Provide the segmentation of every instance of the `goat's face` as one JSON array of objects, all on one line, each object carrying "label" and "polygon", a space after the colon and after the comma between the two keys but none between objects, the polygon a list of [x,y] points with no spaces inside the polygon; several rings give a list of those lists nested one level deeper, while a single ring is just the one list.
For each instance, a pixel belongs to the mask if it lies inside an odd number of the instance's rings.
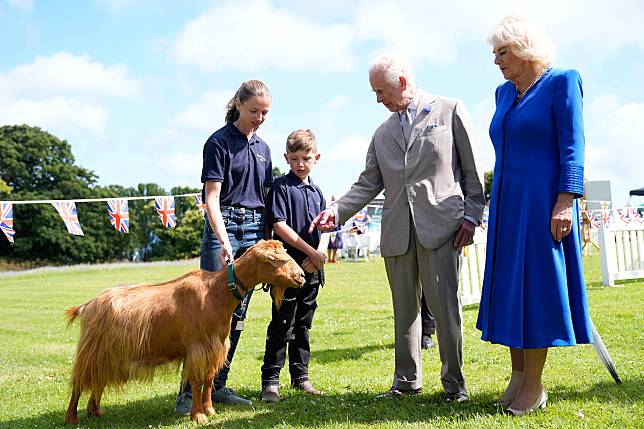
[{"label": "goat's face", "polygon": [[301,287],[305,281],[304,272],[296,262],[288,254],[280,241],[274,240],[267,240],[258,242],[252,249],[257,252],[257,258],[258,264],[257,271],[263,283],[267,283],[272,285],[273,299],[278,306],[287,287]]},{"label": "goat's face", "polygon": [[286,251],[281,242],[274,240],[269,240],[265,241],[261,241],[253,247],[258,253],[257,261],[259,261],[258,271],[264,283],[268,283],[276,286],[287,287],[301,287],[305,280],[303,271],[299,266]]}]

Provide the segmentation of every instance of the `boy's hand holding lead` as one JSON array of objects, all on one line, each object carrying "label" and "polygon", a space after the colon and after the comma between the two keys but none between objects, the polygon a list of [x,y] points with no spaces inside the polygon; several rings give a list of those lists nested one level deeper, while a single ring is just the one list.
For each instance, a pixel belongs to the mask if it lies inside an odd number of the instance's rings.
[{"label": "boy's hand holding lead", "polygon": [[325,209],[316,216],[311,223],[308,232],[312,233],[315,227],[324,232],[328,232],[332,231],[335,227],[335,212],[331,209]]},{"label": "boy's hand holding lead", "polygon": [[301,266],[304,271],[308,273],[312,273],[317,271],[315,267],[311,261],[308,257],[303,261]]},{"label": "boy's hand holding lead", "polygon": [[326,262],[327,257],[324,253],[317,250],[314,250],[309,254],[307,259],[312,263],[316,270],[321,270]]}]

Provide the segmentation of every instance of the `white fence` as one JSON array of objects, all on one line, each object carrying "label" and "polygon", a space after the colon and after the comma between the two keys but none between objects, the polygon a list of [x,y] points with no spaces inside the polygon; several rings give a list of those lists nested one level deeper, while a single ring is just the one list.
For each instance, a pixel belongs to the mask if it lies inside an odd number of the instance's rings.
[{"label": "white fence", "polygon": [[[460,276],[460,288],[461,300],[463,305],[477,304],[480,300],[484,273],[485,263],[486,243],[487,231],[477,227],[473,244],[464,248]],[[364,234],[344,233],[344,250],[347,260],[356,262],[360,259],[368,260],[370,254],[379,253],[378,245],[380,238],[379,232],[370,231]]]},{"label": "white fence", "polygon": [[[637,222],[626,224],[622,222],[615,222],[609,226],[603,225],[599,227],[599,244],[603,285],[614,286],[616,280],[622,280],[644,278],[644,224]],[[464,248],[460,277],[460,292],[463,305],[475,304],[480,301],[485,265],[487,231],[477,227],[473,244]],[[367,260],[370,253],[378,253],[379,234],[375,235],[370,232],[362,235],[350,234],[345,234],[345,246],[343,250],[348,253],[348,259],[355,261],[362,257]]]},{"label": "white fence", "polygon": [[462,305],[478,304],[480,300],[484,273],[485,265],[486,245],[487,231],[477,227],[474,239],[474,243],[464,248],[460,276],[460,292]]},{"label": "white fence", "polygon": [[603,225],[599,227],[599,240],[601,263],[602,281],[605,286],[614,286],[616,280],[624,280],[629,279],[644,278],[644,224],[634,222],[628,225],[620,222],[616,222],[612,225],[607,226]]}]

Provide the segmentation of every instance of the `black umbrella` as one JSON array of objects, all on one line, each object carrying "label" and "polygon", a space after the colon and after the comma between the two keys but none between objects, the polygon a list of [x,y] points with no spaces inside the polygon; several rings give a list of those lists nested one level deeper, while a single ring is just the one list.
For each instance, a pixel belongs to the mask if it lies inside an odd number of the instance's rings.
[{"label": "black umbrella", "polygon": [[590,320],[592,334],[593,336],[593,347],[599,358],[606,368],[617,384],[621,384],[622,383],[616,370],[615,365],[611,358],[611,357],[600,336],[595,327],[594,323]]}]

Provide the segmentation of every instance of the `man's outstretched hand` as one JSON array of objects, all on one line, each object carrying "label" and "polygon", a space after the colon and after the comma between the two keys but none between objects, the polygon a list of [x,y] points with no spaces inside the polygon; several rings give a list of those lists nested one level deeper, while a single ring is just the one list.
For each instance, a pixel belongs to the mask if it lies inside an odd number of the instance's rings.
[{"label": "man's outstretched hand", "polygon": [[316,216],[311,223],[308,232],[312,233],[315,227],[324,232],[328,232],[332,231],[335,227],[335,214],[333,210],[329,209],[325,209]]}]

